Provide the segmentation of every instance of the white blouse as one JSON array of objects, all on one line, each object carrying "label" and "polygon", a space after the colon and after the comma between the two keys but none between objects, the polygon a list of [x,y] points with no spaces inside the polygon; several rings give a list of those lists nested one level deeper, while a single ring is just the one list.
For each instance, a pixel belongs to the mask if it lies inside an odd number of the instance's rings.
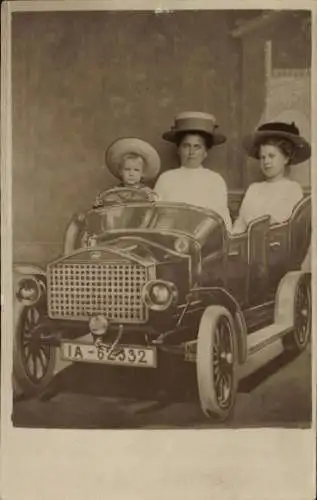
[{"label": "white blouse", "polygon": [[201,166],[192,169],[183,166],[176,169],[167,171],[162,174],[157,181],[154,190],[161,201],[181,202],[197,206],[211,209],[219,214],[223,219],[229,231],[231,230],[231,220],[228,208],[228,199],[227,188],[224,179],[219,174]]},{"label": "white blouse", "polygon": [[271,217],[271,223],[280,223],[285,221],[290,217],[295,206],[303,197],[302,188],[298,183],[287,178],[283,178],[279,180],[271,182],[267,181],[254,183],[250,185],[245,195],[240,208],[239,215],[233,226],[232,233],[240,233],[245,231],[249,223],[256,218],[268,215]]}]

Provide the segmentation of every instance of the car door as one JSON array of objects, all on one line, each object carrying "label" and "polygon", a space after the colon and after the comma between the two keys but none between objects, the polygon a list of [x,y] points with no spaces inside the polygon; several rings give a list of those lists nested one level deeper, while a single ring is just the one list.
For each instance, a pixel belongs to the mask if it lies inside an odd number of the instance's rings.
[{"label": "car door", "polygon": [[268,290],[268,264],[266,243],[270,225],[270,216],[263,216],[252,221],[249,225],[247,230],[248,236],[247,247],[248,253],[247,258],[248,262],[247,277],[247,289],[248,305],[256,305],[265,302]]},{"label": "car door", "polygon": [[267,242],[267,251],[268,267],[270,288],[275,289],[281,279],[287,271],[290,264],[290,260],[289,249],[290,245],[289,236],[289,222],[278,224],[271,226],[271,227],[268,233]]},{"label": "car door", "polygon": [[299,270],[308,252],[311,240],[311,197],[309,196],[300,201],[294,209],[291,217],[290,224],[290,268]]},{"label": "car door", "polygon": [[227,286],[228,290],[236,299],[242,308],[247,302],[247,283],[248,261],[248,237],[247,233],[236,235],[231,235],[228,240],[227,263]]}]

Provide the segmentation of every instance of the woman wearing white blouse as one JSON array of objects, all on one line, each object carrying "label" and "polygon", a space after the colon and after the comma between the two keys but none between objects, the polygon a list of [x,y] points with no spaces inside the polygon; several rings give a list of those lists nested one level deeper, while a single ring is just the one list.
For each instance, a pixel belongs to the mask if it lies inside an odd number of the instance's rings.
[{"label": "woman wearing white blouse", "polygon": [[224,180],[220,174],[203,167],[202,163],[206,158],[211,147],[224,143],[226,138],[216,130],[217,126],[214,116],[206,113],[198,112],[184,112],[175,117],[175,125],[167,132],[163,134],[163,139],[176,144],[181,167],[164,172],[159,178],[154,189],[160,200],[175,202],[181,202],[211,209],[219,214],[225,222],[227,229],[231,231],[231,220],[228,208],[228,201],[227,188]]},{"label": "woman wearing white blouse", "polygon": [[246,193],[241,205],[238,217],[233,226],[232,233],[239,233],[244,232],[251,221],[266,214],[270,216],[272,224],[284,222],[290,217],[295,206],[303,197],[301,186],[288,178],[290,164],[297,164],[308,159],[311,154],[311,149],[309,144],[300,134],[294,123],[290,124],[279,122],[263,124],[255,133],[246,137],[244,141],[244,146],[249,156],[260,160],[260,168],[266,180],[251,184]]}]

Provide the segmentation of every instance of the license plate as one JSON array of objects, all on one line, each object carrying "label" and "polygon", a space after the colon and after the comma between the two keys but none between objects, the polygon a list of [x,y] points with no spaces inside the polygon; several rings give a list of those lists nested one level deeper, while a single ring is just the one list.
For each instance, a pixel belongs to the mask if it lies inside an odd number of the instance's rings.
[{"label": "license plate", "polygon": [[61,346],[62,359],[64,360],[76,362],[86,362],[106,364],[123,365],[156,368],[156,349],[154,348],[130,346],[118,346],[112,350],[110,345],[105,345],[99,346],[67,342],[63,342]]}]

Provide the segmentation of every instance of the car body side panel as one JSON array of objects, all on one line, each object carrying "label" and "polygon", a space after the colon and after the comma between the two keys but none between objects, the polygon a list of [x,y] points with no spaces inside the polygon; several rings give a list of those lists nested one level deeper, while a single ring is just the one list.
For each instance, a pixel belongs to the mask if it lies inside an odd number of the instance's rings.
[{"label": "car body side panel", "polygon": [[309,196],[302,200],[294,210],[290,227],[290,264],[293,269],[299,269],[307,254],[311,241],[311,221],[312,217],[311,208],[311,197]]},{"label": "car body side panel", "polygon": [[242,308],[247,305],[247,286],[248,264],[248,236],[246,233],[241,235],[230,238],[228,244],[227,277],[227,286],[228,290],[236,299]]}]

